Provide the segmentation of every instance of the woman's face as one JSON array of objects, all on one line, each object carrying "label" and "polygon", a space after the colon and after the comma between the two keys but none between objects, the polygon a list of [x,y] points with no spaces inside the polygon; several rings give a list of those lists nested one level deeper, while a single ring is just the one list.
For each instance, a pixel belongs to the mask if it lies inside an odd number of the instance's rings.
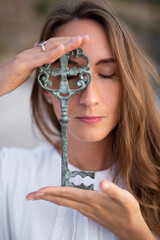
[{"label": "woman's face", "polygon": [[[112,52],[110,46],[103,28],[100,24],[93,20],[88,19],[74,20],[61,26],[57,29],[55,37],[77,36],[89,34],[89,42],[82,47],[84,53],[88,56],[90,64],[90,71],[92,78],[90,83],[87,88],[79,92],[71,97],[68,103],[68,115],[69,119],[68,130],[69,137],[71,136],[77,140],[84,142],[96,142],[102,140],[109,135],[118,122],[120,116],[121,94],[122,91],[120,81],[117,75],[117,68],[116,63],[113,58]],[[52,104],[56,115],[59,120],[61,114],[59,101],[56,97],[49,93]],[[78,57],[75,61],[80,64]]]}]

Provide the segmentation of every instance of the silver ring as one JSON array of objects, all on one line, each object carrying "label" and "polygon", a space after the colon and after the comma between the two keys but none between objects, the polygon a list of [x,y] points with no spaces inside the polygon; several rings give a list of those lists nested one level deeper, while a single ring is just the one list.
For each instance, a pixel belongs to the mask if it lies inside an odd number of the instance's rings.
[{"label": "silver ring", "polygon": [[44,53],[46,49],[45,48],[46,41],[43,41],[39,43],[39,45],[42,49]]}]

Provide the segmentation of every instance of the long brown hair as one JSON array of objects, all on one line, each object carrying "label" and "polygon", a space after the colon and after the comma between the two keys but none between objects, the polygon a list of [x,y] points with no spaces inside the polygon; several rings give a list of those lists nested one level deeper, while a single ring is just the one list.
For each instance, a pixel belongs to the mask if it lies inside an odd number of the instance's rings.
[{"label": "long brown hair", "polygon": [[[140,49],[123,22],[118,18],[116,14],[111,11],[107,4],[94,1],[85,0],[79,1],[74,0],[63,4],[51,11],[46,20],[41,34],[40,41],[49,39],[54,36],[55,30],[61,25],[75,19],[93,19],[99,22],[103,26],[109,40],[113,54],[117,62],[119,77],[121,81],[123,91],[122,104],[122,110],[119,122],[114,131],[114,139],[112,148],[114,160],[118,160],[114,181],[115,183],[120,175],[124,178],[128,189],[138,201],[144,218],[150,228],[160,236],[160,119],[155,104],[150,84],[152,79],[159,79],[157,72],[150,60],[144,54]],[[42,133],[46,138],[50,142],[59,148],[59,141],[53,141],[55,136],[60,136],[60,126],[51,106],[47,103],[43,97],[39,86],[36,79],[34,84],[31,99],[34,120]]]}]

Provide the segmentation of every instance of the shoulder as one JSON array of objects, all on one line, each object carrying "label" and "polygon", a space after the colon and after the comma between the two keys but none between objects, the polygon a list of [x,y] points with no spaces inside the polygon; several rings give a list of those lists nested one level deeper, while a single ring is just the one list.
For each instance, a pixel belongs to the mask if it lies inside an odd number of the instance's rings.
[{"label": "shoulder", "polygon": [[0,150],[0,159],[1,163],[6,161],[8,165],[8,161],[11,165],[17,163],[15,162],[21,163],[19,162],[23,161],[23,165],[27,160],[27,164],[28,163],[34,160],[35,161],[42,161],[42,159],[45,160],[52,156],[53,155],[58,156],[58,153],[56,149],[51,144],[47,143],[46,144],[39,146],[36,148],[32,149],[14,148],[5,148],[5,147]]},{"label": "shoulder", "polygon": [[28,149],[14,148],[2,148],[0,152],[0,178],[5,179],[8,175],[8,178],[16,175],[18,178],[18,175],[23,176],[26,174],[34,175],[38,172],[47,171],[47,169],[54,165],[54,168],[52,168],[52,172],[56,167],[59,167],[60,161],[60,156],[55,148],[51,144],[47,143],[47,144],[42,145],[34,149],[26,150]]},{"label": "shoulder", "polygon": [[29,156],[35,156],[40,154],[40,155],[44,153],[46,154],[47,152],[50,153],[54,151],[56,151],[56,149],[51,144],[47,143],[45,144],[44,144],[33,149],[16,148],[14,147],[7,148],[5,147],[1,149],[0,150],[0,159],[5,158],[11,156],[19,156],[17,157],[24,156],[22,157]]}]

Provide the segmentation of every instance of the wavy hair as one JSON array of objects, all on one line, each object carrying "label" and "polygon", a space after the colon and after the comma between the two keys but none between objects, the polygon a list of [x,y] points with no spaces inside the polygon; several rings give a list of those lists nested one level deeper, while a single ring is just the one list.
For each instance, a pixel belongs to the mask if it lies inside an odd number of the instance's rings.
[{"label": "wavy hair", "polygon": [[[109,40],[112,51],[117,63],[118,71],[122,86],[122,107],[120,119],[114,130],[112,152],[115,162],[118,158],[116,170],[114,178],[114,182],[118,182],[118,177],[122,176],[125,180],[128,189],[139,202],[142,214],[150,229],[160,236],[160,119],[153,96],[151,85],[152,79],[159,79],[156,69],[148,58],[141,50],[122,20],[114,13],[106,3],[93,0],[84,0],[80,1],[72,0],[57,7],[50,12],[45,23],[41,34],[40,41],[53,37],[56,29],[63,24],[75,19],[92,19],[99,22],[103,27]],[[60,134],[60,125],[53,111],[53,107],[46,102],[42,95],[41,89],[37,82],[37,74],[32,92],[31,98],[33,118],[41,132],[47,140],[59,148],[60,144],[59,138]]]}]

